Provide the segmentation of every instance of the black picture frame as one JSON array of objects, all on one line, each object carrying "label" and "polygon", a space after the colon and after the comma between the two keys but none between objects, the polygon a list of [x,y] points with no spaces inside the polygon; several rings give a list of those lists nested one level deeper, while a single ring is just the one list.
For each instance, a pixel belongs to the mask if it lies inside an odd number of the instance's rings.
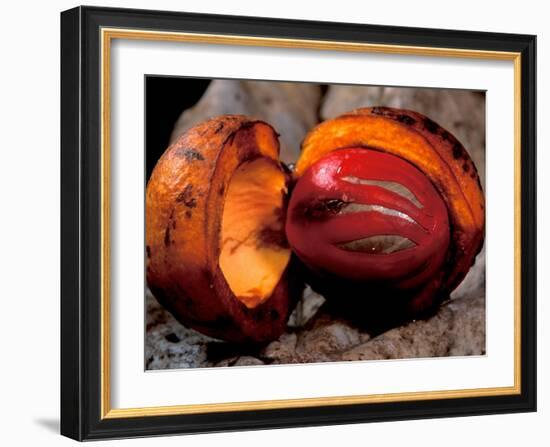
[{"label": "black picture frame", "polygon": [[[61,344],[61,434],[78,440],[82,440],[220,431],[320,425],[536,411],[536,36],[526,35],[291,20],[90,7],[78,7],[61,13]],[[101,186],[100,181],[101,159],[100,149],[101,127],[100,55],[101,51],[100,29],[104,27],[247,36],[463,49],[519,53],[521,57],[521,210],[521,327],[521,388],[518,394],[444,399],[276,409],[216,413],[110,418],[102,418],[101,359]]]}]

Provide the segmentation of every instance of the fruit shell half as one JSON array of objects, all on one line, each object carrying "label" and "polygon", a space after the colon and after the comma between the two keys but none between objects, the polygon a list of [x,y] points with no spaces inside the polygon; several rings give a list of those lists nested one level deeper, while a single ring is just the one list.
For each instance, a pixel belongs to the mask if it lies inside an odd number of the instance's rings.
[{"label": "fruit shell half", "polygon": [[238,115],[226,115],[202,123],[189,130],[168,148],[158,162],[148,183],[146,195],[146,235],[147,281],[154,296],[183,324],[209,336],[232,342],[251,344],[265,343],[276,338],[284,331],[289,314],[303,286],[289,272],[292,261],[288,264],[269,298],[255,307],[249,308],[236,298],[221,271],[219,263],[221,222],[225,198],[232,175],[243,163],[261,158],[268,159],[285,172],[278,160],[279,150],[278,135],[269,124]]}]

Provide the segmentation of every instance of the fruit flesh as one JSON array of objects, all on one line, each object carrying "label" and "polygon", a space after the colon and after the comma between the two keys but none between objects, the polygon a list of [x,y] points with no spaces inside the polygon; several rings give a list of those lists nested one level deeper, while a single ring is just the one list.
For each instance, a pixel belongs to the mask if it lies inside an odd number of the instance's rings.
[{"label": "fruit flesh", "polygon": [[220,267],[229,286],[236,298],[249,308],[254,308],[269,298],[280,279],[290,259],[290,254],[284,233],[284,197],[286,193],[285,176],[276,163],[268,159],[260,158],[243,164],[234,172],[228,187],[223,213],[220,244],[221,250],[219,261]]}]

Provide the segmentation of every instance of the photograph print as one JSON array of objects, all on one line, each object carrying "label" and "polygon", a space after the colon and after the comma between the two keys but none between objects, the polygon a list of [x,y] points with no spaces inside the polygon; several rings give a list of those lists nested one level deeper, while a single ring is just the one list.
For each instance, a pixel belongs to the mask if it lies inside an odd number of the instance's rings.
[{"label": "photograph print", "polygon": [[254,366],[485,355],[485,92],[471,90],[351,85],[156,76],[145,76],[145,113],[146,151],[144,268],[146,272],[145,309],[145,370]]}]

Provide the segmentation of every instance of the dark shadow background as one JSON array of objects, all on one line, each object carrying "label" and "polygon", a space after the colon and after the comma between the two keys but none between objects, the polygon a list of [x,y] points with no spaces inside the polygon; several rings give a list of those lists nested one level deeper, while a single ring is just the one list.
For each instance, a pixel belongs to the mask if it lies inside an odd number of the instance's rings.
[{"label": "dark shadow background", "polygon": [[174,124],[183,111],[195,105],[202,96],[211,81],[206,79],[160,76],[145,76],[145,127],[146,181],[148,181],[155,164],[167,147]]}]

